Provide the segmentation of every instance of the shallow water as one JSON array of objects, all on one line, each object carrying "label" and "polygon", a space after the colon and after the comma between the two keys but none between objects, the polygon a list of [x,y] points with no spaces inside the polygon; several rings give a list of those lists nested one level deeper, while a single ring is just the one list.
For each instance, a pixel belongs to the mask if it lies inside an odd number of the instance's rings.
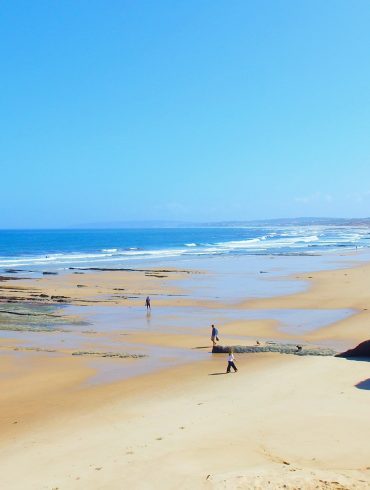
[{"label": "shallow water", "polygon": [[148,357],[137,359],[133,359],[123,363],[121,359],[107,358],[93,358],[88,360],[88,365],[96,370],[96,373],[86,381],[86,385],[99,384],[105,382],[112,382],[132,377],[149,373],[153,371],[191,362],[203,360],[210,356],[211,349],[182,349],[173,347],[169,348],[154,346],[145,346],[138,344],[132,345],[126,344],[124,350],[128,352],[133,349],[136,352],[145,353]]},{"label": "shallow water", "polygon": [[[215,317],[221,323],[250,320],[262,320],[271,319],[279,322],[279,330],[294,335],[304,334],[346,318],[354,314],[355,310],[347,309],[321,309],[317,310],[307,309],[220,309],[214,310],[203,307],[184,306],[168,307],[157,307],[148,314],[140,307],[123,307],[96,306],[92,307],[83,307],[84,316],[90,323],[90,328],[99,332],[111,333],[116,332],[137,333],[149,332],[174,333],[178,334],[185,333],[190,330],[193,335],[198,330],[213,323]],[[79,312],[79,307],[71,307],[74,315]]]},{"label": "shallow water", "polygon": [[[63,306],[63,312],[72,315],[82,316],[90,324],[80,325],[74,323],[62,325],[69,332],[30,332],[0,331],[0,337],[12,345],[34,348],[53,349],[57,351],[67,351],[64,355],[71,355],[71,351],[122,352],[141,354],[148,356],[138,359],[86,358],[86,362],[98,371],[88,382],[97,383],[121,379],[178,364],[208,358],[210,349],[186,349],[132,344],[126,335],[136,333],[153,333],[194,334],[216,322],[222,338],[222,325],[230,322],[271,319],[278,322],[278,330],[291,335],[298,341],[301,335],[329,325],[356,313],[348,309],[327,310],[283,309],[255,309],[247,310],[234,307],[235,303],[252,298],[291,294],[305,290],[308,281],[294,278],[294,274],[302,275],[318,270],[348,267],[370,258],[368,254],[360,253],[353,256],[340,256],[336,254],[324,256],[266,256],[260,257],[244,256],[186,259],[178,260],[171,265],[177,268],[201,270],[205,273],[191,275],[175,284],[185,289],[187,297],[208,301],[209,306],[156,306],[156,297],[152,297],[152,311],[147,313],[144,307],[126,306]],[[340,342],[322,343],[329,347],[338,347]],[[60,355],[40,351],[39,355]],[[26,355],[21,350],[15,355]],[[207,335],[204,344],[210,343]],[[156,266],[161,267],[160,261]]]}]

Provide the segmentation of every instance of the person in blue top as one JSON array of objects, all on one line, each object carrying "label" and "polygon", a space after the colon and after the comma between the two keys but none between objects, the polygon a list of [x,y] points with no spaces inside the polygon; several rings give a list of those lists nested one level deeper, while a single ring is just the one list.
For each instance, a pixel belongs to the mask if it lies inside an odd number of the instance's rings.
[{"label": "person in blue top", "polygon": [[211,335],[211,339],[213,343],[213,347],[214,346],[216,345],[216,341],[219,341],[218,333],[219,333],[217,328],[212,324],[211,327],[212,330]]}]

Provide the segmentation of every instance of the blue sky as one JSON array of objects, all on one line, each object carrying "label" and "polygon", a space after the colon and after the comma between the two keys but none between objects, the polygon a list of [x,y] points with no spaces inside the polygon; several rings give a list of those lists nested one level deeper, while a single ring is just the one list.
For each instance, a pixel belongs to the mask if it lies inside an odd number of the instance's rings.
[{"label": "blue sky", "polygon": [[2,61],[0,83],[0,157],[2,180],[0,227],[61,227],[82,223],[131,220],[232,220],[304,216],[370,216],[370,5],[368,1],[245,1],[139,1],[15,1],[2,2],[0,20],[0,52]]}]

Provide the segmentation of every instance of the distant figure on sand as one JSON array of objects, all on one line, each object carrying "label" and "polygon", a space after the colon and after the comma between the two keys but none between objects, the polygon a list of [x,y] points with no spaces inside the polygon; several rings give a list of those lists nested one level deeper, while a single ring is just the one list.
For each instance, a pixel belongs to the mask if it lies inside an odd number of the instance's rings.
[{"label": "distant figure on sand", "polygon": [[219,333],[217,328],[212,324],[211,327],[212,330],[211,335],[211,339],[213,343],[213,347],[214,346],[216,345],[216,341],[219,341],[218,333]]},{"label": "distant figure on sand", "polygon": [[238,370],[235,365],[234,361],[235,359],[233,354],[233,350],[231,349],[230,348],[228,356],[228,360],[227,373],[230,373],[232,367],[234,370],[234,372],[237,372]]},{"label": "distant figure on sand", "polygon": [[151,309],[151,305],[150,298],[151,297],[147,296],[145,303],[147,310],[150,310]]}]

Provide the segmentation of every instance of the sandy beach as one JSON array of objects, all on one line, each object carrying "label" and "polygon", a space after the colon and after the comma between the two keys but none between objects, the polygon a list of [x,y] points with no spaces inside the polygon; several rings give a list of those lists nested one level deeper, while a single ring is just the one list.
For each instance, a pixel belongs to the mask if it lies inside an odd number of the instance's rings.
[{"label": "sandy beach", "polygon": [[370,130],[369,2],[333,1],[115,1],[2,1],[0,17],[1,81],[0,157],[2,178],[0,224],[0,490],[370,490]]},{"label": "sandy beach", "polygon": [[[96,489],[255,488],[322,489],[370,488],[369,363],[332,357],[286,355],[276,353],[236,354],[238,373],[226,375],[226,355],[211,353],[209,318],[220,327],[221,342],[227,345],[254,345],[256,340],[330,346],[336,350],[352,347],[369,338],[370,284],[370,265],[366,263],[346,268],[294,275],[293,280],[305,282],[305,289],[291,295],[229,300],[198,295],[191,289],[212,279],[203,271],[169,268],[164,271],[98,271],[1,282],[2,305],[1,370],[1,489]],[[337,321],[320,322],[300,331],[285,324],[288,311],[293,323],[305,314],[309,320],[314,312],[339,316]],[[8,310],[31,305],[39,325],[53,326],[52,330],[36,331],[22,320],[29,317],[29,310]],[[148,293],[152,297],[153,311],[146,315],[143,300]],[[4,317],[19,322],[6,329]],[[101,353],[122,355],[118,357],[101,357]]]}]

